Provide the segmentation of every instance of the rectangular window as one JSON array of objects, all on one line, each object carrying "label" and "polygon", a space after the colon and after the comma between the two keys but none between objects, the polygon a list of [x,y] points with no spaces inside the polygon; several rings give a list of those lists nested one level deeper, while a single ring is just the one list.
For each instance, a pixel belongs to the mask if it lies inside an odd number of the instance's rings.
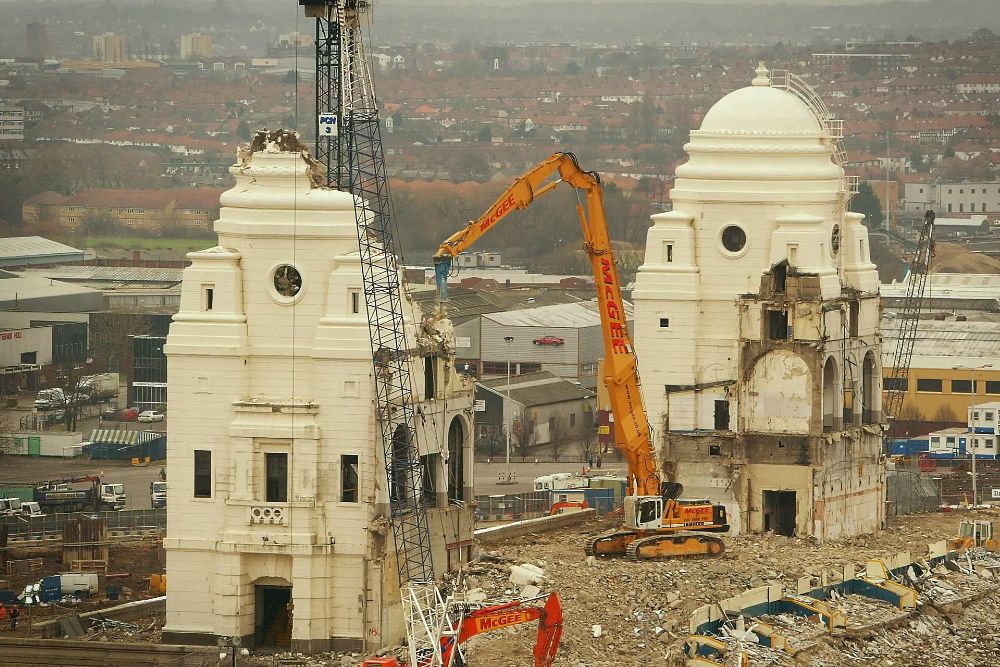
[{"label": "rectangular window", "polygon": [[987,394],[1000,395],[1000,381],[986,381],[985,383],[986,387],[985,392]]},{"label": "rectangular window", "polygon": [[714,400],[714,428],[717,430],[728,430],[730,427],[729,402],[726,400]]},{"label": "rectangular window", "polygon": [[284,453],[266,453],[265,457],[266,469],[266,502],[287,502],[288,472],[288,455]]},{"label": "rectangular window", "polygon": [[972,380],[951,380],[951,389],[952,393],[963,393],[967,394],[972,393],[973,389]]},{"label": "rectangular window", "polygon": [[426,398],[431,399],[435,398],[436,394],[435,378],[436,362],[436,356],[430,355],[432,356],[425,357],[424,370],[424,375],[425,389],[424,394]]},{"label": "rectangular window", "polygon": [[212,311],[214,304],[214,287],[203,286],[203,302],[202,306],[204,311]]},{"label": "rectangular window", "polygon": [[979,419],[979,413],[978,411],[974,411],[972,414],[972,417],[973,421],[978,421]]},{"label": "rectangular window", "polygon": [[950,202],[947,206],[948,213],[953,211],[953,206]]},{"label": "rectangular window", "polygon": [[987,411],[983,414],[985,414],[985,420],[986,422],[990,422],[994,421],[994,412],[988,411]]},{"label": "rectangular window", "polygon": [[787,311],[773,311],[769,310],[767,313],[767,338],[773,340],[787,340],[789,336],[788,316]]},{"label": "rectangular window", "polygon": [[569,426],[571,427],[575,427],[576,423],[576,414],[574,413],[570,413],[569,418]]},{"label": "rectangular window", "polygon": [[985,448],[989,449],[993,449],[994,447],[994,439],[992,438],[985,438],[984,440],[984,444]]},{"label": "rectangular window", "polygon": [[194,498],[212,498],[212,468],[211,464],[212,452],[208,450],[194,450]]},{"label": "rectangular window", "polygon": [[921,378],[917,380],[917,392],[932,392],[941,393],[943,390],[943,381],[940,379]]},{"label": "rectangular window", "polygon": [[357,290],[352,290],[350,293],[350,301],[351,313],[355,314],[359,314],[360,310],[360,292]]},{"label": "rectangular window", "polygon": [[355,503],[359,502],[359,482],[358,459],[358,455],[342,455],[340,466],[341,471],[340,502]]},{"label": "rectangular window", "polygon": [[673,243],[664,243],[664,259],[666,263],[673,263]]},{"label": "rectangular window", "polygon": [[669,318],[664,317],[660,317],[662,318],[659,318],[659,324],[660,328],[669,328]]}]

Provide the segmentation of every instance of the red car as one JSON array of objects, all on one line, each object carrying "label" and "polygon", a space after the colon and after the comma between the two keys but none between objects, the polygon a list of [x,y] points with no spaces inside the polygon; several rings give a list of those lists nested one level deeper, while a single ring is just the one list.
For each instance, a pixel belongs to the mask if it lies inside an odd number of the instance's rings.
[{"label": "red car", "polygon": [[559,337],[551,336],[544,336],[533,340],[534,345],[542,345],[559,346],[564,344],[564,339]]}]

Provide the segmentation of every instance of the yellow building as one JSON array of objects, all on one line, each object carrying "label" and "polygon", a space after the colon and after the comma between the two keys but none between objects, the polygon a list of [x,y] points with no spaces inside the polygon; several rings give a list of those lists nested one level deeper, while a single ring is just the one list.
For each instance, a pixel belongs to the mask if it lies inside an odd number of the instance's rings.
[{"label": "yellow building", "polygon": [[152,230],[165,234],[181,234],[191,229],[209,229],[218,216],[220,189],[179,189],[175,190],[88,190],[69,197],[52,192],[44,192],[24,202],[21,210],[25,225],[54,224],[69,231],[74,231],[89,223],[110,223],[122,229]]},{"label": "yellow building", "polygon": [[211,36],[199,33],[194,33],[187,35],[182,35],[180,39],[180,56],[182,60],[194,60],[211,58],[213,55],[213,45]]},{"label": "yellow building", "polygon": [[109,32],[102,35],[94,36],[93,41],[93,52],[94,60],[101,62],[119,63],[126,61],[126,39],[123,35],[118,35]]},{"label": "yellow building", "polygon": [[[953,321],[920,321],[915,342],[902,407],[898,418],[909,421],[944,421],[965,422],[970,401],[982,402],[1000,400],[1000,322]],[[896,325],[894,320],[883,320],[885,347],[883,362],[884,389],[889,390],[893,382],[891,378],[892,356],[895,345]],[[973,378],[975,382],[975,392],[973,396]]]}]

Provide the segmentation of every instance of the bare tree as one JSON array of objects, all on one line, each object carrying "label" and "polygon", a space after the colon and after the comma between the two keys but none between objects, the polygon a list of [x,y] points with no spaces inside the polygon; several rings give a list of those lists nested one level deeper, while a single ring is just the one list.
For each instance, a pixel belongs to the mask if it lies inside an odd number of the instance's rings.
[{"label": "bare tree", "polygon": [[921,410],[914,404],[906,401],[901,408],[897,418],[898,421],[924,421],[925,417]]},{"label": "bare tree", "polygon": [[535,421],[533,415],[524,410],[520,410],[514,417],[511,429],[511,434],[512,446],[519,456],[524,457],[529,456],[532,447],[534,443]]},{"label": "bare tree", "polygon": [[92,314],[90,326],[90,347],[96,353],[105,358],[108,368],[114,371],[122,368],[128,356],[131,343],[129,336],[140,336],[149,334],[151,330],[151,323],[150,318],[144,315],[119,312],[102,312]]},{"label": "bare tree", "polygon": [[561,413],[557,413],[549,418],[549,443],[552,454],[553,460],[558,462],[564,448],[570,439],[570,430],[564,417]]},{"label": "bare tree", "polygon": [[948,403],[943,403],[938,408],[933,417],[933,421],[944,422],[955,422],[960,420],[954,409]]},{"label": "bare tree", "polygon": [[5,415],[0,415],[0,456],[10,454],[16,453],[17,444],[14,435],[14,429],[13,422]]}]

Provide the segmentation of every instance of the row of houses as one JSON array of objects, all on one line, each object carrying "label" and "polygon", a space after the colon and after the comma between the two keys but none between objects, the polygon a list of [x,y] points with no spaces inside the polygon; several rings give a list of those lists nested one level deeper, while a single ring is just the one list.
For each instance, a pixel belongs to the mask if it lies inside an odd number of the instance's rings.
[{"label": "row of houses", "polygon": [[64,195],[49,191],[38,194],[25,201],[22,206],[22,216],[25,225],[50,224],[72,232],[90,223],[109,223],[128,229],[168,232],[174,229],[199,229],[210,230],[218,215],[221,190],[208,188],[192,189],[150,190],[86,190],[74,195]]}]

